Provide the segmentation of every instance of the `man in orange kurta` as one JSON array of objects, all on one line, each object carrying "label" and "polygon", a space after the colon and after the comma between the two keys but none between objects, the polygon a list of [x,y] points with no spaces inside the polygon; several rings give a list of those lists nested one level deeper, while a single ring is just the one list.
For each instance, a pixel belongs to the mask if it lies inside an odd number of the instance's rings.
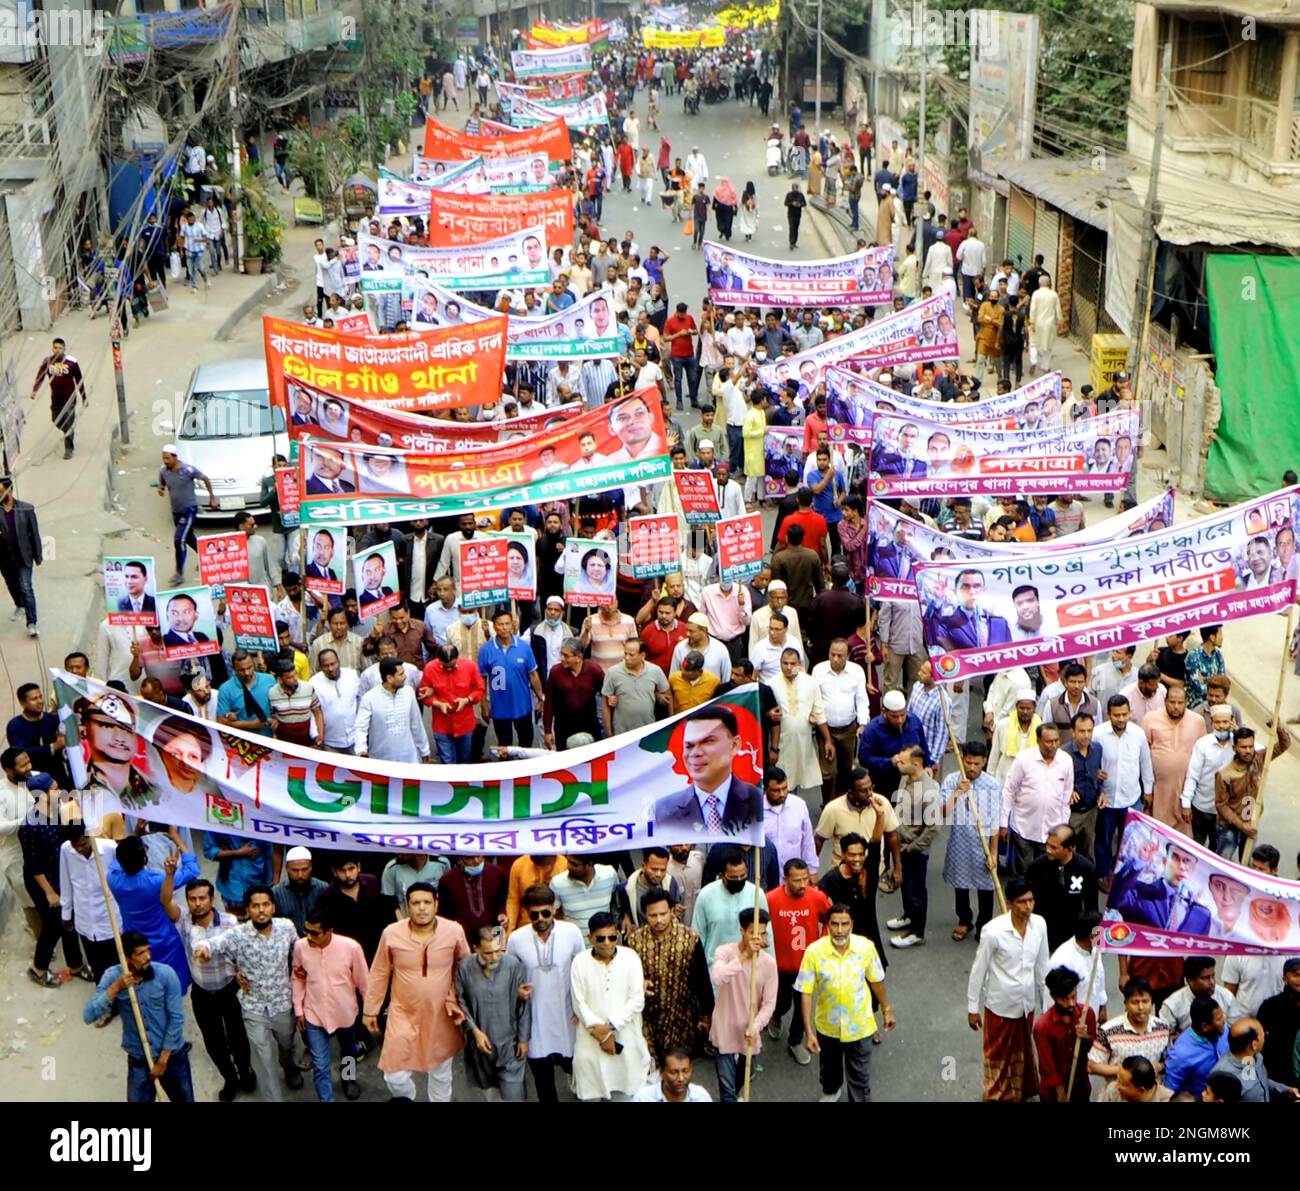
[{"label": "man in orange kurta", "polygon": [[1164,707],[1147,712],[1141,726],[1148,740],[1155,779],[1152,815],[1162,822],[1186,834],[1190,834],[1190,811],[1182,811],[1180,799],[1192,752],[1197,740],[1205,735],[1203,719],[1198,715],[1188,715],[1186,689],[1179,684],[1168,688]]},{"label": "man in orange kurta", "polygon": [[378,1030],[377,1018],[392,983],[388,1022],[379,1065],[392,1096],[413,1100],[417,1097],[415,1076],[422,1072],[428,1076],[428,1100],[448,1103],[452,1094],[452,1058],[465,1047],[462,1025],[466,1017],[456,998],[453,979],[456,964],[471,953],[463,929],[456,921],[437,917],[437,891],[427,882],[414,882],[406,892],[408,918],[388,926],[382,934],[370,972],[364,1000],[363,1023],[372,1033]]},{"label": "man in orange kurta", "polygon": [[567,870],[568,865],[565,857],[557,855],[524,855],[515,860],[510,869],[506,909],[507,919],[506,929],[508,934],[530,924],[523,906],[523,893],[535,884],[549,885],[552,878]]}]

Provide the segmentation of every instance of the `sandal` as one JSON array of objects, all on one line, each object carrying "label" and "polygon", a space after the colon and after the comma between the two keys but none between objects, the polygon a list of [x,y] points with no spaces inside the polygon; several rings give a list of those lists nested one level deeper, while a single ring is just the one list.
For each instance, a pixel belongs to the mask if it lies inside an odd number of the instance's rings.
[{"label": "sandal", "polygon": [[27,969],[27,976],[35,983],[47,988],[59,988],[62,982],[53,973],[48,970],[43,973],[38,973],[34,968]]},{"label": "sandal", "polygon": [[878,892],[881,894],[890,894],[896,891],[899,886],[888,876],[882,876],[879,883]]},{"label": "sandal", "polygon": [[959,942],[964,940],[970,932],[972,928],[970,925],[960,924],[953,930],[951,937],[953,940]]}]

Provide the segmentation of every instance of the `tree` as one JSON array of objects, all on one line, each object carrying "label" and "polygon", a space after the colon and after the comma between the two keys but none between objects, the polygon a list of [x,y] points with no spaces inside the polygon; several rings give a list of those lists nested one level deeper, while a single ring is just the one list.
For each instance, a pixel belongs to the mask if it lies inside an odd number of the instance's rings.
[{"label": "tree", "polygon": [[358,76],[359,101],[365,128],[366,155],[373,164],[383,165],[385,147],[409,135],[410,117],[416,106],[411,83],[421,75],[424,62],[422,52],[425,36],[424,10],[417,5],[387,0],[364,0],[361,12],[361,36],[364,52],[363,67]]}]

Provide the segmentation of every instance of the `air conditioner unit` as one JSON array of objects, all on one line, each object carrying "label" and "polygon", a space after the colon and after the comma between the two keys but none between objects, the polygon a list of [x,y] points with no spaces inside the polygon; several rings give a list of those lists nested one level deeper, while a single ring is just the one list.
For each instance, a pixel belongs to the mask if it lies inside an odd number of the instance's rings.
[{"label": "air conditioner unit", "polygon": [[43,118],[23,120],[25,142],[31,145],[40,145],[49,146],[51,142],[50,131],[48,121]]}]

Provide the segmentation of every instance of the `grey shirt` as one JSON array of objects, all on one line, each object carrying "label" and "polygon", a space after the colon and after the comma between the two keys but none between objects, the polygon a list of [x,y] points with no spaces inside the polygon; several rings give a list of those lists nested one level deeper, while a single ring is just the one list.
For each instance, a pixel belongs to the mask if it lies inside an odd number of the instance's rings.
[{"label": "grey shirt", "polygon": [[627,670],[626,663],[619,663],[606,671],[601,696],[617,696],[618,702],[611,715],[613,729],[616,734],[653,723],[656,717],[656,692],[669,692],[668,684],[662,669],[653,663],[646,662],[641,672],[635,676]]},{"label": "grey shirt", "polygon": [[180,514],[191,508],[196,508],[198,503],[195,487],[195,481],[205,481],[207,477],[191,465],[182,463],[174,470],[164,466],[160,469],[159,482],[167,490],[173,514]]}]

